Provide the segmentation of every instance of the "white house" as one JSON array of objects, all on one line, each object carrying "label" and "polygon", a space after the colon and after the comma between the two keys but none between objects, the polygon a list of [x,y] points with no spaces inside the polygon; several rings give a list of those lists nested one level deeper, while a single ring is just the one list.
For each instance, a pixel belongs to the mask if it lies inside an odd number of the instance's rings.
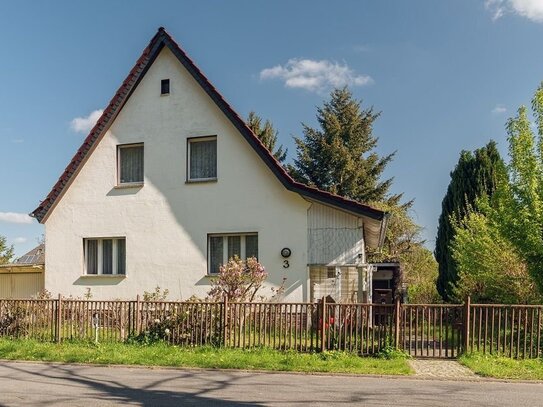
[{"label": "white house", "polygon": [[169,289],[171,299],[186,299],[192,295],[205,296],[209,288],[209,280],[218,270],[219,265],[235,254],[244,257],[256,255],[269,273],[267,284],[277,286],[286,278],[285,301],[308,301],[330,292],[339,299],[367,300],[370,278],[366,272],[364,246],[379,247],[383,238],[388,214],[368,206],[295,182],[249,129],[244,122],[164,29],[160,28],[152,39],[47,197],[32,214],[46,229],[46,259],[45,288],[54,294],[82,296],[89,286],[95,299],[132,298],[157,286]]}]

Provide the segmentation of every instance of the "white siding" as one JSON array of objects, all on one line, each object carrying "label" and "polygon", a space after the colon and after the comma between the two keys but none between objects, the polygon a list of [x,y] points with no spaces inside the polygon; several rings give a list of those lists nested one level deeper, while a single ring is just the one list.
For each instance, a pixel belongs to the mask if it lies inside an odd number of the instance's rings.
[{"label": "white siding", "polygon": [[356,264],[363,263],[365,259],[364,250],[363,227],[362,219],[350,214],[319,203],[313,203],[308,211],[308,235],[309,257],[309,265],[335,265]]}]

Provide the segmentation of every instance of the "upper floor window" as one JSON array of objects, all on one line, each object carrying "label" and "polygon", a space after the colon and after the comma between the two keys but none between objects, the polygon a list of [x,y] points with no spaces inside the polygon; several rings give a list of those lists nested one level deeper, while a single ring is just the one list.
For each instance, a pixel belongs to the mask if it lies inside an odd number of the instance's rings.
[{"label": "upper floor window", "polygon": [[90,275],[124,275],[126,271],[126,241],[124,237],[122,238],[102,238],[84,239],[85,274]]},{"label": "upper floor window", "polygon": [[188,164],[187,162],[188,181],[200,181],[217,180],[217,138],[213,136],[214,137],[201,137],[188,139]]},{"label": "upper floor window", "polygon": [[142,184],[144,179],[144,148],[143,144],[130,144],[128,145],[119,145],[117,154],[118,160],[118,184]]}]

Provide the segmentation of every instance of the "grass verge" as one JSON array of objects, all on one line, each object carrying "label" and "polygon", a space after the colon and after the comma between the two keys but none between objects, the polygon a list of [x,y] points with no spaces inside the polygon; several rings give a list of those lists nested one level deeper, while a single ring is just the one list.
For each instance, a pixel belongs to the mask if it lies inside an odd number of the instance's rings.
[{"label": "grass verge", "polygon": [[403,375],[411,374],[411,370],[405,358],[393,358],[389,359],[368,357],[360,357],[356,355],[340,352],[310,353],[301,353],[290,351],[283,352],[264,348],[247,350],[213,348],[209,347],[185,348],[160,343],[149,345],[145,345],[117,343],[99,344],[76,342],[67,342],[60,344],[39,342],[31,340],[14,340],[0,339],[0,359],[76,363],[133,365],[152,366],[186,367],[238,369],[304,372]]},{"label": "grass verge", "polygon": [[535,380],[543,380],[543,361],[540,359],[527,359],[521,360],[491,355],[485,355],[478,353],[473,353],[464,355],[459,358],[459,362],[472,370],[477,374],[486,377],[490,377],[502,379]]}]

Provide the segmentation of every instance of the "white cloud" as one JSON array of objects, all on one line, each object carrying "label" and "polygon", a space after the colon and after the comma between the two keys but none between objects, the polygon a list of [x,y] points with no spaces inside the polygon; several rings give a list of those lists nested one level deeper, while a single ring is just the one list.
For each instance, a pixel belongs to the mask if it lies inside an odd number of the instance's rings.
[{"label": "white cloud", "polygon": [[291,59],[283,66],[279,65],[269,68],[263,69],[260,73],[260,79],[264,80],[273,79],[280,79],[284,81],[286,87],[291,88],[299,88],[311,91],[320,92],[333,87],[340,87],[348,85],[353,86],[362,86],[374,82],[370,76],[357,74],[346,64],[341,64],[327,60]]},{"label": "white cloud", "polygon": [[27,242],[28,239],[24,237],[17,237],[13,239],[13,243],[16,244],[21,244]]},{"label": "white cloud", "polygon": [[504,106],[500,104],[498,104],[491,110],[492,114],[496,114],[497,115],[502,114],[507,112],[507,108]]},{"label": "white cloud", "polygon": [[529,19],[535,22],[543,22],[543,0],[485,0],[485,8],[492,13],[492,18],[494,21],[504,16],[505,14],[510,13],[516,14]]},{"label": "white cloud", "polygon": [[19,224],[29,224],[33,222],[33,219],[28,215],[23,213],[5,212],[0,212],[0,222],[14,223]]},{"label": "white cloud", "polygon": [[11,140],[13,142],[11,143],[19,144],[24,142],[24,139],[20,138],[16,138]]},{"label": "white cloud", "polygon": [[77,117],[72,120],[70,124],[71,129],[76,132],[81,133],[86,133],[90,131],[94,126],[104,111],[101,109],[97,109],[99,110],[95,110],[85,117]]}]

